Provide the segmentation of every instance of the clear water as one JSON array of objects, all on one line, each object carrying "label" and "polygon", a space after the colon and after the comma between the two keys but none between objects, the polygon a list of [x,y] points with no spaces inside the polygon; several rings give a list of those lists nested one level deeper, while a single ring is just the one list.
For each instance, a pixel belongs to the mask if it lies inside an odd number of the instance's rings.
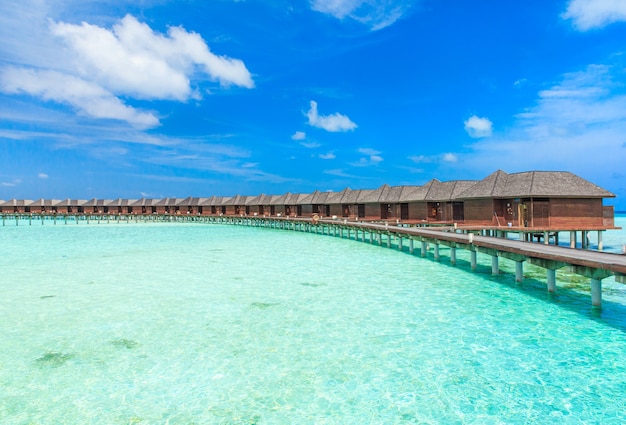
[{"label": "clear water", "polygon": [[[0,424],[454,424],[468,423],[491,424],[620,424],[626,422],[626,286],[605,280],[605,306],[601,313],[591,309],[587,282],[572,283],[559,271],[559,295],[548,296],[540,270],[527,268],[524,284],[516,285],[511,274],[490,276],[490,259],[481,257],[478,272],[471,272],[461,251],[457,268],[447,265],[445,249],[439,262],[391,249],[326,236],[277,230],[200,224],[131,224],[0,226]],[[502,259],[503,270],[514,269]]]}]

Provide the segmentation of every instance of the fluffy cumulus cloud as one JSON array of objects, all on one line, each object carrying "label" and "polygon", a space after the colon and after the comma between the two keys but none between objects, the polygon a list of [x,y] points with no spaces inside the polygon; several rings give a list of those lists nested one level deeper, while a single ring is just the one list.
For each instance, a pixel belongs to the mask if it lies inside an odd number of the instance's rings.
[{"label": "fluffy cumulus cloud", "polygon": [[254,84],[250,73],[241,60],[213,54],[200,35],[178,27],[171,27],[166,34],[155,33],[150,27],[128,14],[109,29],[83,22],[79,25],[53,21],[49,26],[49,33],[59,44],[59,62],[55,68],[5,66],[0,71],[0,91],[11,94],[19,93],[39,97],[45,100],[70,105],[86,116],[126,121],[137,127],[148,128],[159,124],[158,118],[153,113],[138,110],[124,103],[120,98],[135,99],[184,101],[200,97],[192,86],[192,79],[210,79],[224,86],[237,86],[252,88]]},{"label": "fluffy cumulus cloud", "polygon": [[242,61],[213,54],[199,34],[188,32],[180,27],[170,27],[167,35],[155,33],[148,25],[141,23],[133,16],[127,15],[110,29],[84,23],[77,25],[62,23],[52,23],[51,33],[62,39],[74,53],[78,71],[85,76],[92,76],[106,87],[116,92],[148,99],[165,99],[186,100],[191,95],[190,78],[197,69],[222,85],[236,85],[250,88],[254,86],[251,76]]},{"label": "fluffy cumulus cloud", "polygon": [[467,119],[464,123],[465,129],[468,134],[473,138],[477,138],[488,137],[492,135],[492,122],[488,119],[479,117],[474,115]]},{"label": "fluffy cumulus cloud", "polygon": [[354,130],[357,126],[350,118],[339,113],[335,113],[330,115],[319,115],[318,110],[317,102],[310,101],[310,108],[306,115],[308,118],[308,124],[314,127],[321,128],[330,132],[345,132]]},{"label": "fluffy cumulus cloud", "polygon": [[581,31],[585,31],[596,28],[600,28],[615,22],[622,21],[626,21],[626,1],[622,0],[571,0],[562,16],[565,19],[571,19],[575,27]]},{"label": "fluffy cumulus cloud", "polygon": [[378,30],[393,24],[407,14],[410,10],[416,0],[316,0],[311,0],[310,4],[312,9],[332,16],[339,19],[349,18],[360,22],[373,30]]},{"label": "fluffy cumulus cloud", "polygon": [[48,174],[44,173],[39,173],[38,176],[38,178],[43,179],[47,179],[49,177]]}]

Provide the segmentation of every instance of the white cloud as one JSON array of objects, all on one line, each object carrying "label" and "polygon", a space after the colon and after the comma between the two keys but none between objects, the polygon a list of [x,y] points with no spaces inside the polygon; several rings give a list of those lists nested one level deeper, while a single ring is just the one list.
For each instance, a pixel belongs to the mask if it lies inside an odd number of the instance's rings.
[{"label": "white cloud", "polygon": [[358,126],[346,116],[339,113],[335,113],[330,115],[319,115],[316,101],[310,101],[310,108],[306,115],[308,118],[308,124],[315,127],[321,128],[330,132],[345,132],[353,130]]},{"label": "white cloud", "polygon": [[49,177],[48,174],[44,173],[39,173],[38,176],[38,178],[43,179],[47,179]]},{"label": "white cloud", "polygon": [[373,31],[381,29],[391,25],[404,16],[409,12],[416,0],[397,0],[393,1],[385,0],[311,0],[311,6],[313,10],[330,15],[338,19],[350,18],[359,22],[369,27]]},{"label": "white cloud", "polygon": [[336,157],[336,155],[334,153],[330,152],[325,154],[320,154],[319,157],[321,159],[329,160],[337,158]]},{"label": "white cloud", "polygon": [[40,60],[35,57],[38,48],[31,48],[29,53],[19,54],[18,49],[26,47],[17,43],[4,45],[16,65],[0,67],[0,91],[9,94],[26,94],[54,102],[72,106],[85,116],[98,119],[112,119],[125,121],[138,128],[150,128],[159,125],[159,120],[153,113],[138,110],[128,104],[134,99],[152,99],[185,101],[191,98],[197,99],[199,90],[191,86],[193,80],[210,79],[224,86],[235,85],[252,89],[254,85],[251,75],[241,60],[213,54],[199,34],[187,31],[180,27],[171,27],[166,34],[156,33],[148,26],[128,14],[109,29],[83,22],[79,25],[52,21],[45,28],[41,28],[41,14],[49,9],[31,4],[34,9],[43,8],[39,13],[28,14],[23,8],[18,8],[17,16],[32,16],[37,24],[38,41],[49,51],[54,52],[56,60],[53,64],[50,57]]},{"label": "white cloud", "polygon": [[446,153],[442,155],[442,161],[445,162],[449,163],[453,163],[458,161],[458,156],[452,153]]},{"label": "white cloud", "polygon": [[360,153],[367,155],[375,156],[380,154],[382,152],[369,148],[359,148],[358,151]]},{"label": "white cloud", "polygon": [[453,153],[443,153],[445,154],[427,156],[423,155],[417,155],[409,156],[408,159],[418,164],[444,163],[453,163],[458,161],[458,155]]},{"label": "white cloud", "polygon": [[485,118],[481,118],[475,115],[474,115],[467,119],[464,123],[465,129],[468,134],[473,138],[477,138],[488,137],[492,135],[492,123],[489,119]]},{"label": "white cloud", "polygon": [[562,15],[562,19],[571,19],[575,27],[581,31],[585,31],[596,28],[600,28],[619,21],[626,21],[626,1],[622,0],[571,0],[568,5],[566,10]]},{"label": "white cloud", "polygon": [[407,158],[414,162],[419,164],[420,163],[429,163],[433,161],[433,158],[428,156],[422,155],[412,155],[414,156],[410,156]]},{"label": "white cloud", "polygon": [[306,133],[301,131],[296,131],[291,137],[292,140],[302,140],[306,139]]},{"label": "white cloud", "polygon": [[358,167],[365,167],[370,166],[377,165],[384,160],[382,156],[379,156],[381,152],[370,148],[359,148],[358,152],[364,155],[367,155],[367,157],[361,158],[356,162],[350,163],[350,165]]},{"label": "white cloud", "polygon": [[130,15],[126,15],[123,19],[113,26],[112,30],[85,23],[78,25],[63,23],[51,23],[51,33],[62,39],[72,50],[77,69],[83,77],[92,78],[112,91],[147,99],[172,99],[183,101],[189,98],[192,92],[189,80],[199,66],[211,79],[218,81],[223,85],[236,85],[250,88],[254,86],[250,74],[241,60],[214,55],[198,33],[188,32],[180,27],[170,27],[166,36],[153,32],[151,28]]},{"label": "white cloud", "polygon": [[14,187],[20,184],[22,180],[18,179],[14,179],[13,181],[7,182],[0,182],[0,186],[5,187]]},{"label": "white cloud", "polygon": [[357,178],[357,176],[350,174],[346,173],[345,170],[341,169],[332,169],[330,170],[324,170],[323,173],[339,177],[350,178]]},{"label": "white cloud", "polygon": [[141,112],[124,104],[121,100],[97,84],[70,75],[48,70],[40,70],[12,67],[0,68],[0,91],[7,94],[26,94],[39,97],[46,101],[51,101],[72,106],[84,114],[94,118],[123,120],[139,128],[148,128],[157,126],[159,122],[158,118],[149,112]]},{"label": "white cloud", "polygon": [[301,142],[300,144],[306,148],[309,149],[313,149],[321,147],[321,144],[317,142]]}]

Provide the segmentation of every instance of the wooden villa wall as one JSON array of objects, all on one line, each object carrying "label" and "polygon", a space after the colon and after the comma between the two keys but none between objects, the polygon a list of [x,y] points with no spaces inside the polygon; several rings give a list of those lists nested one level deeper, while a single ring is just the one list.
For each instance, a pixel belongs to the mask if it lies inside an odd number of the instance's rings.
[{"label": "wooden villa wall", "polygon": [[566,199],[554,198],[550,200],[550,226],[556,228],[570,228],[602,226],[604,221],[604,213],[602,203],[602,199]]},{"label": "wooden villa wall", "polygon": [[426,202],[408,202],[409,216],[409,220],[427,220],[428,216],[428,210]]},{"label": "wooden villa wall", "polygon": [[606,227],[613,227],[615,226],[614,219],[614,206],[603,206],[603,225]]},{"label": "wooden villa wall", "polygon": [[493,210],[493,199],[471,199],[464,202],[464,214],[465,218],[464,223],[466,225],[489,226],[494,225]]},{"label": "wooden villa wall", "polygon": [[364,203],[365,213],[365,217],[363,218],[370,220],[379,220],[381,215],[380,204],[378,203],[366,203],[365,205]]},{"label": "wooden villa wall", "polygon": [[342,213],[342,208],[341,204],[331,204],[330,207],[330,216],[333,216],[342,217],[343,211]]},{"label": "wooden villa wall", "polygon": [[300,208],[300,215],[306,217],[311,217],[313,214],[313,205],[309,204],[304,204],[299,206]]}]

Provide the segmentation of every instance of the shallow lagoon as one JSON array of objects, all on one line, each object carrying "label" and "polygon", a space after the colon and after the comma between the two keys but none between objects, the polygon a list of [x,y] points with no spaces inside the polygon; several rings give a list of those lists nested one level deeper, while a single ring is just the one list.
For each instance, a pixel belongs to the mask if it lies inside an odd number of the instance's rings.
[{"label": "shallow lagoon", "polygon": [[[343,424],[387,423],[623,423],[626,419],[626,364],[626,305],[623,285],[605,280],[605,308],[601,313],[591,309],[587,281],[575,282],[559,272],[559,295],[547,295],[540,269],[527,268],[525,283],[516,285],[511,274],[490,276],[490,259],[479,256],[479,271],[471,272],[463,253],[459,252],[459,267],[448,266],[443,248],[441,262],[345,239],[276,230],[199,224],[93,224],[1,227],[0,334],[0,416],[3,424],[90,423],[94,424],[163,423],[271,424],[290,423]],[[513,267],[502,261],[504,272]]]}]

